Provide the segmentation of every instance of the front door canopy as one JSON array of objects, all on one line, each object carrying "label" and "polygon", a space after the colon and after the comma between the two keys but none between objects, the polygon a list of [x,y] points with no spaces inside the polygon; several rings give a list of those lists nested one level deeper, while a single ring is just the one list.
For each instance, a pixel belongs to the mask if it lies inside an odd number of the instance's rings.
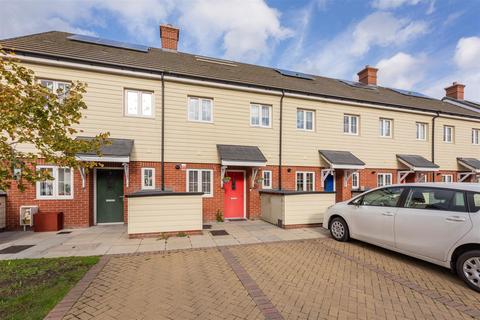
[{"label": "front door canopy", "polygon": [[[128,163],[130,160],[130,156],[133,148],[134,140],[129,139],[107,138],[108,143],[100,147],[99,154],[95,152],[88,152],[80,153],[76,155],[77,159],[83,161],[108,162],[124,163]],[[82,140],[92,140],[92,137],[78,137],[75,139]]]},{"label": "front door canopy", "polygon": [[458,164],[472,172],[477,174],[480,173],[480,160],[475,158],[466,158],[459,157],[457,160]]},{"label": "front door canopy", "polygon": [[331,169],[337,169],[356,170],[365,169],[365,163],[358,158],[349,151],[325,150],[319,150],[320,155],[325,161]]},{"label": "front door canopy", "polygon": [[251,146],[229,145],[217,145],[217,149],[222,166],[232,166],[255,167],[263,167],[267,165],[267,160],[261,151],[257,146]]},{"label": "front door canopy", "polygon": [[397,154],[397,160],[401,163],[408,167],[410,171],[414,172],[417,171],[426,172],[433,171],[437,171],[439,170],[439,166],[423,157],[423,156],[418,155],[402,154]]}]

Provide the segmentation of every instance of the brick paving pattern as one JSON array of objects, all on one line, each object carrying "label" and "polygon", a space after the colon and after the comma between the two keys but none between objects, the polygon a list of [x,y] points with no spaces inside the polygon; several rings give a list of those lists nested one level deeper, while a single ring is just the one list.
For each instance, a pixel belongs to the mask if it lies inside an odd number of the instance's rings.
[{"label": "brick paving pattern", "polygon": [[448,270],[401,255],[359,242],[339,243],[329,239],[315,239],[203,249],[121,256],[112,256],[106,265],[67,314],[64,319],[261,319],[269,318],[302,319],[465,319],[480,318],[480,294],[469,289]]}]

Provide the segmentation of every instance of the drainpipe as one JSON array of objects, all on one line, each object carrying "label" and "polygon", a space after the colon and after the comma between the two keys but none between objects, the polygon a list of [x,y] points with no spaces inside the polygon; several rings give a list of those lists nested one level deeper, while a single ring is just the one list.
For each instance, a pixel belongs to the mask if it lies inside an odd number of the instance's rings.
[{"label": "drainpipe", "polygon": [[282,142],[283,122],[283,101],[285,96],[285,92],[286,91],[282,90],[282,94],[280,100],[280,112],[279,139],[279,169],[278,182],[279,190],[282,190]]},{"label": "drainpipe", "polygon": [[435,162],[435,122],[436,118],[440,117],[440,112],[439,114],[438,110],[436,115],[432,117],[432,130],[431,137],[432,135],[431,148],[431,160],[434,164]]},{"label": "drainpipe", "polygon": [[162,108],[161,115],[161,190],[165,192],[165,163],[164,159],[165,155],[165,89],[164,74],[162,71],[161,76],[161,91],[162,89],[161,98],[161,110]]}]

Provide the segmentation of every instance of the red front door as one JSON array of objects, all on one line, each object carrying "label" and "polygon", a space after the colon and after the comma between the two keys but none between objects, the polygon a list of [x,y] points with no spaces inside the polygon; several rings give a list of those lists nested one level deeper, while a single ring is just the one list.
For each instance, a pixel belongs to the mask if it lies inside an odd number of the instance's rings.
[{"label": "red front door", "polygon": [[226,177],[230,177],[230,181],[224,184],[224,189],[225,193],[224,198],[224,218],[229,219],[244,218],[244,201],[245,179],[244,172],[227,171],[225,175]]}]

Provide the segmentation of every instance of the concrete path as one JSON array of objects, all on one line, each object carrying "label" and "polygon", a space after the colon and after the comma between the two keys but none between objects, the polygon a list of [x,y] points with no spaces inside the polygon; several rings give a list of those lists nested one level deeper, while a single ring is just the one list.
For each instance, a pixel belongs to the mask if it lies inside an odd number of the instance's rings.
[{"label": "concrete path", "polygon": [[[181,237],[170,237],[166,239],[155,238],[133,239],[128,238],[126,225],[95,226],[90,228],[66,230],[72,232],[67,234],[59,234],[55,232],[36,233],[32,232],[8,232],[0,233],[0,250],[14,245],[33,245],[33,247],[15,254],[0,254],[0,260],[28,258],[40,258],[74,256],[84,256],[133,253],[142,252],[153,252],[197,248],[203,248],[232,245],[273,242],[278,241],[324,238],[327,233],[321,228],[306,228],[285,230],[260,220],[253,221],[236,221],[220,223],[210,223],[211,229],[205,229],[202,235],[196,235]],[[215,236],[209,231],[225,230],[229,235]]]}]

